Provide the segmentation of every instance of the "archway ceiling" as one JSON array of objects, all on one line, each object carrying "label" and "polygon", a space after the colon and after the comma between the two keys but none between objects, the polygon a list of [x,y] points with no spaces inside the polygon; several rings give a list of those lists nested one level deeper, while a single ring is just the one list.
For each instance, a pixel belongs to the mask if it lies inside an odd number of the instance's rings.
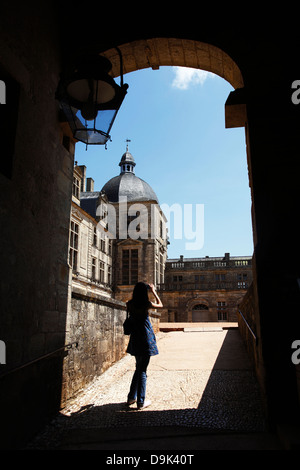
[{"label": "archway ceiling", "polygon": [[[206,70],[215,73],[229,82],[235,89],[243,87],[243,79],[240,70],[234,61],[224,52],[220,49],[212,45],[201,42],[188,39],[164,38],[147,39],[139,40],[124,44],[118,46],[122,54],[123,60],[123,74],[150,67],[155,70],[162,66],[181,66]],[[120,68],[119,55],[114,47],[100,54],[105,56],[112,62],[112,76],[117,77],[120,73]]]}]

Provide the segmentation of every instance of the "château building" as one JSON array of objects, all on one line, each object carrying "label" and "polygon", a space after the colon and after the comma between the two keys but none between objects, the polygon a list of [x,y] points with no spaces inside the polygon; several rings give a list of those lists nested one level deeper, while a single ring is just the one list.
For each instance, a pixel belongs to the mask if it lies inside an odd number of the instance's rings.
[{"label": "ch\u00e2teau building", "polygon": [[181,256],[177,259],[167,260],[165,274],[165,282],[159,285],[160,295],[165,307],[161,317],[161,321],[189,322],[207,322],[226,321],[233,322],[237,321],[237,309],[252,282],[252,256],[231,257],[229,253],[225,253],[224,257],[185,258]]},{"label": "ch\u00e2teau building", "polygon": [[72,267],[72,285],[82,289],[102,295],[112,296],[120,301],[126,301],[130,298],[134,285],[139,281],[145,281],[156,285],[164,282],[164,274],[167,255],[167,241],[166,218],[160,208],[158,198],[154,191],[148,183],[135,175],[135,161],[127,146],[126,152],[122,156],[119,164],[120,174],[107,181],[100,191],[94,191],[94,182],[92,178],[86,178],[86,167],[75,165],[74,172],[69,251],[69,262]]}]

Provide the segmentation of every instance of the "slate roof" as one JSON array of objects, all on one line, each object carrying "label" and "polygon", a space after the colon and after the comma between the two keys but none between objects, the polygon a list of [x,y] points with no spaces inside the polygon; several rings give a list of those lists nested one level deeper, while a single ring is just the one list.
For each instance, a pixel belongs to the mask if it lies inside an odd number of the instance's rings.
[{"label": "slate roof", "polygon": [[97,191],[93,192],[81,192],[80,197],[80,205],[84,211],[85,210],[88,213],[93,217],[96,218],[96,212],[100,195],[100,191]]},{"label": "slate roof", "polygon": [[132,173],[121,173],[121,174],[111,179],[103,186],[102,191],[104,191],[110,203],[111,202],[119,202],[121,197],[127,197],[127,201],[156,201],[158,204],[158,200],[157,196],[149,184],[143,180]]}]

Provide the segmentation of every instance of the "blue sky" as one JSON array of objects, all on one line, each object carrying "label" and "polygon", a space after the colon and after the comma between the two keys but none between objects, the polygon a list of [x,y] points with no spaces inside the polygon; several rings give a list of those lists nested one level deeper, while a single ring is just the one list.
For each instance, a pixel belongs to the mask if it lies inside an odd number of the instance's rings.
[{"label": "blue sky", "polygon": [[[251,201],[246,156],[245,133],[244,128],[225,129],[224,103],[233,87],[222,78],[202,71],[172,67],[160,67],[159,70],[146,69],[124,75],[124,82],[129,84],[129,89],[111,131],[112,141],[107,143],[107,150],[102,146],[86,146],[80,143],[76,144],[75,160],[81,165],[87,165],[87,176],[95,180],[95,190],[100,190],[109,179],[119,174],[119,161],[126,148],[126,139],[130,139],[129,149],[136,161],[135,174],[149,183],[157,194],[160,204],[181,204],[184,219],[184,204],[204,205],[204,247],[191,250],[186,250],[186,243],[191,241],[183,238],[178,240],[173,238],[174,230],[170,220],[170,243],[168,251],[168,258],[175,258],[181,255],[188,257],[221,256],[226,252],[230,252],[232,256],[252,255],[253,249],[251,214]],[[196,228],[196,215],[194,214],[193,227]]]}]

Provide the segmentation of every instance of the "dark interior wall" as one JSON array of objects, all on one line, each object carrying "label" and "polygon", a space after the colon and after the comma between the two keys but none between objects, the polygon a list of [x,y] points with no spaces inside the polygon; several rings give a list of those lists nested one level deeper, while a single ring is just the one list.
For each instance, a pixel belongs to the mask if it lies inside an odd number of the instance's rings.
[{"label": "dark interior wall", "polygon": [[[28,12],[28,5],[23,3],[17,6],[12,2],[6,13],[1,12],[0,53],[1,68],[12,83],[17,84],[19,93],[17,103],[13,103],[17,118],[14,134],[14,147],[13,152],[1,128],[1,153],[4,160],[10,160],[10,171],[0,172],[0,193],[1,299],[1,319],[0,336],[6,347],[6,365],[1,365],[1,372],[5,372],[35,359],[64,345],[69,271],[67,264],[68,234],[73,165],[73,156],[62,146],[62,135],[58,118],[58,105],[55,96],[60,70],[60,55],[57,26],[52,10],[46,2]],[[1,379],[1,420],[5,435],[0,445],[8,445],[34,430],[56,410],[60,400],[61,378],[61,357],[55,356]],[[10,108],[11,102],[8,95],[7,102],[2,107]]]}]

